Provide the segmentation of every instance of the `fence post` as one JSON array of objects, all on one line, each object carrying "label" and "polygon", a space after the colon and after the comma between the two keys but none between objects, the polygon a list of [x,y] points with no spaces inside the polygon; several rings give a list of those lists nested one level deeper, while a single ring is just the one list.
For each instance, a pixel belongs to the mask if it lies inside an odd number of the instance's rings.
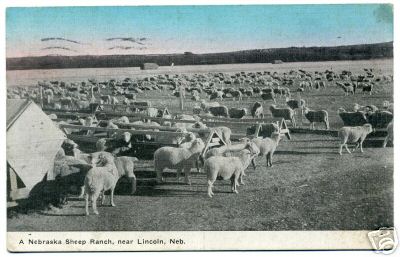
[{"label": "fence post", "polygon": [[299,106],[301,111],[300,112],[300,122],[302,126],[303,124],[303,107],[301,105],[301,95],[300,91],[297,92],[297,96],[298,106]]},{"label": "fence post", "polygon": [[44,106],[43,101],[43,89],[41,85],[39,86],[40,96],[40,104],[41,108],[43,108],[43,104]]},{"label": "fence post", "polygon": [[182,83],[180,86],[180,108],[182,112],[184,109],[184,102],[183,98],[184,88]]}]

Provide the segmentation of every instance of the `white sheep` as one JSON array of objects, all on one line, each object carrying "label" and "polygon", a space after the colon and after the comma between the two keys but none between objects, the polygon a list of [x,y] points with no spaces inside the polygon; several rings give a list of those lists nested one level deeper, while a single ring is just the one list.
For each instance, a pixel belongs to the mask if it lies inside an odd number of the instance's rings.
[{"label": "white sheep", "polygon": [[194,167],[201,152],[205,146],[203,141],[198,137],[192,144],[189,148],[169,147],[162,147],[156,150],[154,154],[154,165],[157,176],[157,180],[159,183],[163,182],[162,173],[165,168],[177,170],[177,180],[179,180],[179,175],[183,169],[185,173],[185,183],[190,184],[189,174],[192,167]]},{"label": "white sheep", "polygon": [[317,122],[323,122],[325,125],[327,131],[329,128],[328,112],[325,110],[312,110],[307,107],[305,107],[304,110],[304,114],[307,119],[310,123],[310,127],[311,129],[315,129],[314,123]]},{"label": "white sheep", "polygon": [[[104,202],[104,192],[110,190],[111,192],[110,200],[111,206],[116,206],[113,199],[115,186],[118,180],[118,171],[115,165],[113,158],[107,155],[100,152],[96,155],[91,155],[92,159],[91,163],[94,167],[89,170],[85,178],[84,184],[85,196],[85,205],[86,215],[89,215],[89,199],[92,203],[93,211],[95,214],[99,214],[97,208],[97,200],[100,195],[102,195],[102,205]],[[101,165],[98,168],[97,165]]]},{"label": "white sheep", "polygon": [[348,142],[353,143],[357,143],[356,147],[353,149],[353,153],[359,146],[361,150],[362,153],[363,151],[362,145],[368,134],[369,134],[373,131],[372,126],[372,125],[367,123],[362,126],[348,127],[350,126],[342,127],[338,132],[338,136],[340,140],[340,143],[339,154],[342,155],[342,149],[344,145],[346,149],[351,155],[351,153],[347,145]]},{"label": "white sheep", "polygon": [[238,194],[237,187],[239,183],[243,185],[243,180],[244,170],[247,168],[254,156],[258,155],[259,151],[257,147],[253,147],[254,152],[248,149],[244,149],[239,152],[239,156],[235,157],[213,156],[206,160],[204,166],[204,170],[207,174],[208,194],[209,198],[213,196],[212,187],[218,176],[225,180],[231,179],[231,191]]},{"label": "white sheep", "polygon": [[118,179],[122,177],[123,176],[125,176],[130,180],[131,184],[131,194],[134,194],[136,191],[136,184],[137,180],[135,175],[134,172],[134,162],[138,161],[139,160],[135,157],[125,156],[121,156],[119,157],[115,157],[114,161],[116,167],[118,171]]},{"label": "white sheep", "polygon": [[[279,144],[282,134],[281,134],[277,132],[273,132],[271,135],[271,138],[254,138],[250,141],[253,142],[259,149],[259,156],[264,156],[266,157],[267,167],[272,167],[272,158],[274,153],[276,149]],[[252,162],[253,168],[256,169],[255,157],[254,159],[253,157]]]}]

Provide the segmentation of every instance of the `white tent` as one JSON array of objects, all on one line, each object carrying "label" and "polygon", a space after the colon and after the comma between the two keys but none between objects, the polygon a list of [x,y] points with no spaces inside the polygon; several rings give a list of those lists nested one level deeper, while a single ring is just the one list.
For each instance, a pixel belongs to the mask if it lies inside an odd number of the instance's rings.
[{"label": "white tent", "polygon": [[43,180],[44,176],[53,169],[55,155],[60,148],[66,136],[40,108],[32,101],[16,99],[7,99],[7,143],[8,193],[8,199],[15,200],[27,197],[31,189],[38,183]]}]

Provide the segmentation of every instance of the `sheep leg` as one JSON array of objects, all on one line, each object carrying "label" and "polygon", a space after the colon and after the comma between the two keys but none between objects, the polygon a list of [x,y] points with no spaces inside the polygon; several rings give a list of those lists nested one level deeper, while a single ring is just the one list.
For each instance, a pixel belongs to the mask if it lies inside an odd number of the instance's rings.
[{"label": "sheep leg", "polygon": [[112,207],[116,206],[114,202],[114,195],[115,185],[111,188],[110,200],[111,206],[114,206]]},{"label": "sheep leg", "polygon": [[274,166],[272,164],[272,159],[274,152],[273,153],[271,150],[269,159],[270,165],[270,167]]},{"label": "sheep leg", "polygon": [[267,153],[266,156],[267,167],[272,167],[272,165],[270,163],[270,157],[271,153]]},{"label": "sheep leg", "polygon": [[347,144],[344,144],[345,147],[348,153],[351,154],[351,151],[349,149]]},{"label": "sheep leg", "polygon": [[236,176],[234,175],[232,175],[231,180],[231,190],[232,192],[237,194],[238,192],[236,189],[237,182],[236,180]]},{"label": "sheep leg", "polygon": [[104,205],[105,197],[105,190],[102,190],[101,195],[100,193],[101,201],[101,205]]},{"label": "sheep leg", "polygon": [[162,176],[163,169],[159,170],[156,171],[157,177],[157,183],[160,183],[161,184],[164,180]]},{"label": "sheep leg", "polygon": [[212,191],[213,183],[213,181],[209,180],[208,181],[208,195],[211,199],[214,194]]},{"label": "sheep leg", "polygon": [[195,163],[196,167],[198,173],[201,173],[201,171],[199,163],[199,159],[196,159]]},{"label": "sheep leg", "polygon": [[256,168],[255,157],[254,157],[251,162],[254,170],[256,170]]},{"label": "sheep leg", "polygon": [[340,144],[339,153],[341,156],[342,154],[342,149],[344,145],[345,144]]},{"label": "sheep leg", "polygon": [[239,180],[239,184],[241,185],[245,185],[243,181],[243,177],[244,171],[241,175],[240,173]]},{"label": "sheep leg", "polygon": [[235,175],[234,180],[234,193],[238,194],[237,188],[239,185],[239,181],[238,183],[239,176],[237,175]]},{"label": "sheep leg", "polygon": [[387,144],[389,140],[389,136],[386,136],[383,142],[383,143],[382,147],[385,148],[386,148]]},{"label": "sheep leg", "polygon": [[359,141],[354,148],[352,152],[354,152],[359,148],[360,144]]},{"label": "sheep leg", "polygon": [[87,192],[85,195],[85,210],[87,217],[89,214],[89,195]]},{"label": "sheep leg", "polygon": [[189,185],[191,185],[191,182],[189,177],[190,175],[191,168],[189,167],[190,168],[185,168],[184,173],[185,171],[185,183]]},{"label": "sheep leg", "polygon": [[84,197],[85,189],[84,191],[85,187],[86,186],[81,186],[80,191],[80,196],[79,194],[78,198],[83,198]]},{"label": "sheep leg", "polygon": [[137,188],[137,180],[135,176],[129,178],[131,182],[131,194],[134,194],[136,192]]},{"label": "sheep leg", "polygon": [[92,206],[94,214],[98,215],[99,213],[97,209],[97,200],[99,195],[98,192],[96,192],[92,195],[91,202],[92,202]]},{"label": "sheep leg", "polygon": [[178,168],[177,171],[177,173],[176,180],[179,181],[180,174],[182,170],[183,169]]},{"label": "sheep leg", "polygon": [[359,145],[360,143],[360,147],[361,153],[365,152],[363,150],[363,146],[362,148],[363,141],[360,141]]}]

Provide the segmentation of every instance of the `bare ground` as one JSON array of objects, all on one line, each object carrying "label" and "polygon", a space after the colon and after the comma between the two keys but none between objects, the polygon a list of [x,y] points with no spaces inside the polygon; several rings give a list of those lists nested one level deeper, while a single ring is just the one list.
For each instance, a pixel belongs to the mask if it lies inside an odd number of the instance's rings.
[{"label": "bare ground", "polygon": [[99,207],[100,215],[84,216],[84,201],[71,196],[69,203],[61,209],[50,210],[25,214],[14,214],[8,221],[8,231],[117,231],[124,230],[128,231],[207,230],[352,230],[373,229],[393,225],[393,155],[392,148],[366,148],[364,153],[345,154],[341,156],[337,153],[338,143],[335,138],[325,136],[295,134],[291,142],[285,139],[276,153],[273,168],[266,168],[264,159],[257,158],[258,166],[255,171],[249,166],[245,180],[245,185],[240,187],[238,195],[229,192],[229,181],[216,181],[215,195],[211,200],[206,193],[206,175],[202,173],[192,173],[193,182],[191,186],[176,182],[175,173],[167,174],[167,183],[158,186],[153,182],[152,162],[140,162],[136,170],[139,178],[138,191],[134,196],[128,195],[129,185],[121,182],[115,199],[116,207]]}]

